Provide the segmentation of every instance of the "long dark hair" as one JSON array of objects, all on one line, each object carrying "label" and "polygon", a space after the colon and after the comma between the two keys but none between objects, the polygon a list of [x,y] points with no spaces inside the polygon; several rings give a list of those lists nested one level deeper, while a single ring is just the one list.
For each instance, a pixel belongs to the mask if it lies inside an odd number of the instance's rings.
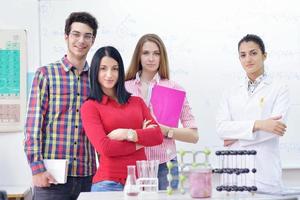
[{"label": "long dark hair", "polygon": [[117,61],[119,67],[118,74],[118,80],[115,87],[116,91],[116,95],[119,103],[123,104],[127,103],[129,98],[131,95],[130,93],[126,91],[124,81],[125,83],[125,77],[124,66],[122,58],[118,50],[115,48],[111,46],[106,46],[98,49],[95,53],[92,59],[90,71],[90,80],[91,88],[90,92],[89,99],[93,99],[101,103],[103,95],[105,95],[101,88],[101,86],[98,81],[98,75],[101,61],[103,57],[107,56]]}]

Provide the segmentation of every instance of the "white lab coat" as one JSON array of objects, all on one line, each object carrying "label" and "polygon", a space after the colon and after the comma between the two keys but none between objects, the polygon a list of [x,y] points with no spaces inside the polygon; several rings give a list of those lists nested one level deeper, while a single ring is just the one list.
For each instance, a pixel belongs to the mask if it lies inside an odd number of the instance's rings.
[{"label": "white lab coat", "polygon": [[225,92],[221,100],[220,107],[216,119],[216,127],[218,135],[222,139],[237,139],[238,141],[231,145],[230,149],[252,149],[257,150],[255,165],[257,172],[255,176],[256,184],[260,191],[268,192],[281,191],[282,186],[281,175],[281,167],[279,147],[279,140],[280,136],[269,132],[261,131],[257,131],[253,134],[253,128],[255,120],[267,119],[274,116],[282,115],[283,117],[282,121],[286,120],[289,104],[288,86],[268,76],[266,76],[250,96],[247,89],[248,85],[246,80],[240,81],[242,82]]}]

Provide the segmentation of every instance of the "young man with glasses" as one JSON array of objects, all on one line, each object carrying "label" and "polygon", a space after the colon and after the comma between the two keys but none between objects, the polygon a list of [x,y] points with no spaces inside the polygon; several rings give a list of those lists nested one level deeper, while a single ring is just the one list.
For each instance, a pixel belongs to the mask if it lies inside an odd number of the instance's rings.
[{"label": "young man with glasses", "polygon": [[[79,111],[81,104],[85,101],[89,94],[88,66],[86,59],[88,53],[96,37],[98,26],[97,20],[91,14],[84,12],[73,12],[68,17],[65,24],[65,39],[67,46],[67,53],[62,59],[54,63],[41,67],[36,71],[32,86],[30,98],[28,107],[24,146],[25,144],[25,151],[33,175],[34,195],[34,199],[43,200],[70,200],[77,199],[79,192],[90,191],[92,177],[96,169],[94,150],[88,140],[83,129]],[[68,174],[67,183],[63,184],[56,184],[56,180],[52,176],[45,167],[43,159],[68,159]]]}]

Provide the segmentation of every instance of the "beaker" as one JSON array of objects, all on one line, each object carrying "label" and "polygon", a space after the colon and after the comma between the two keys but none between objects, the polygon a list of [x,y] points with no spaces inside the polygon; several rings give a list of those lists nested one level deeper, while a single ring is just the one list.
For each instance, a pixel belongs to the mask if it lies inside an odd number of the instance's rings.
[{"label": "beaker", "polygon": [[212,189],[212,170],[209,168],[197,168],[191,170],[189,176],[189,181],[190,193],[191,197],[196,198],[202,198],[211,197]]}]

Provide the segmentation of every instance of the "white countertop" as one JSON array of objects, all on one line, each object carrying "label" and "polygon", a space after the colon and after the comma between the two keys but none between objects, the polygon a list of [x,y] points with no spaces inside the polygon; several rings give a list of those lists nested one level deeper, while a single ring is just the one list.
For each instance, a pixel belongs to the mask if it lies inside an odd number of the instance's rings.
[{"label": "white countertop", "polygon": [[[102,199],[113,200],[142,200],[140,199],[147,200],[191,200],[196,198],[192,198],[189,193],[187,193],[183,195],[177,192],[172,195],[167,195],[165,191],[162,191],[158,193],[141,193],[137,196],[133,197],[124,196],[124,192],[88,192],[80,193],[78,200],[98,200]],[[249,200],[283,200],[283,199],[288,200],[296,200],[297,198],[298,197],[286,196],[273,196],[269,195],[257,194],[252,195],[251,193],[231,193],[227,195],[226,193],[222,192],[214,192],[211,198],[200,198],[203,200],[213,199],[224,200],[230,200],[234,199]]]}]

